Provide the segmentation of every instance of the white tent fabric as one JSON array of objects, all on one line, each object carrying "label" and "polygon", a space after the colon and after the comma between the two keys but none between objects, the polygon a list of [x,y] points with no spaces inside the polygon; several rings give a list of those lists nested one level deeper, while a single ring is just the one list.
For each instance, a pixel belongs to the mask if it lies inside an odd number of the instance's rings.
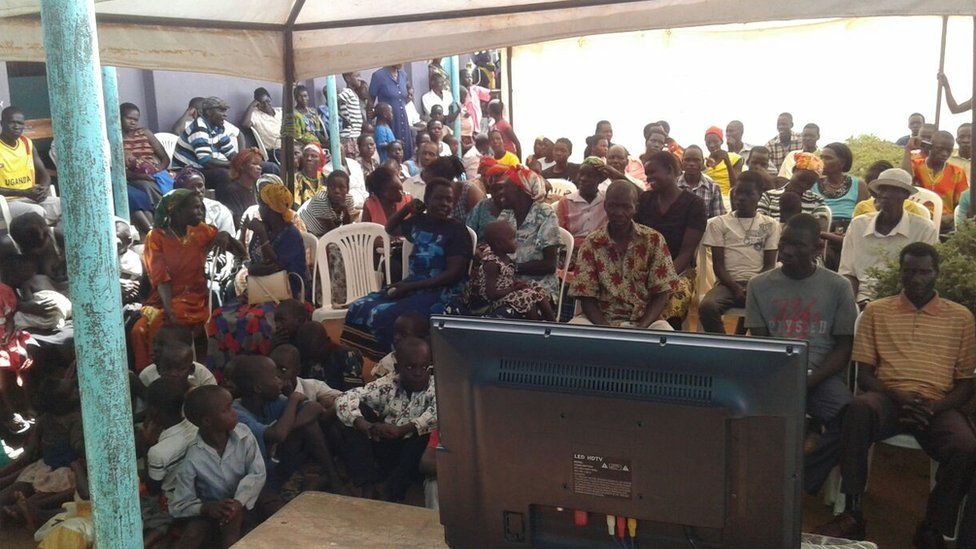
[{"label": "white tent fabric", "polygon": [[[973,15],[976,11],[975,0],[819,0],[815,2],[786,2],[779,0],[475,0],[415,0],[408,2],[365,0],[225,0],[214,2],[191,0],[96,0],[101,58],[104,64],[123,67],[204,72],[284,82],[286,78],[286,39],[291,33],[296,80],[446,55],[593,34],[732,23],[843,17],[930,15]],[[39,18],[40,0],[7,0],[0,5],[0,61],[44,61]]]}]

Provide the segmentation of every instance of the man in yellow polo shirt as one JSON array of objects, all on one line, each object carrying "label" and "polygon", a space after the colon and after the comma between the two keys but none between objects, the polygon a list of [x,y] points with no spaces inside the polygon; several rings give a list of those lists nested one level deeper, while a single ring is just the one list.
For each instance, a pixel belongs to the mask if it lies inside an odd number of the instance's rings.
[{"label": "man in yellow polo shirt", "polygon": [[60,221],[61,209],[59,198],[49,195],[50,178],[31,139],[23,135],[25,124],[24,114],[18,108],[10,106],[0,112],[0,194],[7,199],[11,216],[16,217],[25,213],[34,212],[44,217],[48,224],[53,225]]},{"label": "man in yellow polo shirt", "polygon": [[[939,297],[935,285],[939,270],[939,254],[933,246],[919,241],[903,247],[899,258],[902,293],[868,303],[859,321],[855,336],[852,358],[859,366],[859,384],[865,391],[855,397],[844,414],[840,447],[840,463],[847,510],[817,532],[824,535],[864,540],[865,523],[861,509],[861,498],[866,486],[869,450],[872,444],[903,432],[912,434],[926,453],[940,464],[929,498],[925,518],[916,532],[914,547],[943,547],[943,535],[953,535],[961,502],[968,495],[971,502],[976,501],[976,489],[970,493],[976,465],[976,435],[967,416],[961,409],[974,395],[974,365],[976,361],[976,328],[973,314],[964,306]],[[976,547],[976,506],[969,503],[961,517],[956,547]]]}]

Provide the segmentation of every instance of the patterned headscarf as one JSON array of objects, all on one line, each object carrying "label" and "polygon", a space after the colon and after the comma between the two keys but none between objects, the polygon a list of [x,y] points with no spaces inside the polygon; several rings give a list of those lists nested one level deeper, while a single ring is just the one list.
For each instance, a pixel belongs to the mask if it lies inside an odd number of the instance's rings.
[{"label": "patterned headscarf", "polygon": [[542,201],[546,196],[546,184],[542,177],[538,174],[522,165],[519,165],[510,169],[509,179],[521,190],[529,196],[536,202]]},{"label": "patterned headscarf", "polygon": [[593,168],[597,168],[601,167],[605,165],[605,161],[601,158],[596,156],[587,156],[583,161],[580,166],[580,168],[586,167]]},{"label": "patterned headscarf", "polygon": [[821,158],[811,153],[799,152],[795,154],[795,165],[794,170],[807,170],[815,172],[818,177],[823,175],[823,162]]},{"label": "patterned headscarf", "polygon": [[154,219],[154,226],[157,227],[167,229],[171,227],[172,217],[173,213],[185,204],[187,200],[198,196],[195,192],[188,189],[181,188],[172,190],[162,197],[155,210]]},{"label": "patterned headscarf", "polygon": [[205,179],[205,177],[201,171],[193,167],[188,166],[183,168],[180,172],[178,172],[174,179],[174,188],[179,188],[183,189],[187,188],[187,180],[194,176],[199,176]]},{"label": "patterned headscarf", "polygon": [[304,146],[302,150],[303,152],[311,148],[315,150],[319,153],[319,159],[320,157],[319,165],[316,172],[320,175],[322,174],[326,159],[325,153],[323,147],[319,143],[315,142],[310,142]]},{"label": "patterned headscarf", "polygon": [[293,194],[281,183],[279,177],[279,182],[267,182],[259,189],[259,198],[261,202],[282,216],[286,222],[291,222],[294,217],[294,213],[291,208],[293,201]]},{"label": "patterned headscarf", "polygon": [[246,166],[255,158],[263,161],[263,156],[259,149],[253,147],[241,151],[231,160],[230,173],[231,180],[235,180],[239,179]]},{"label": "patterned headscarf", "polygon": [[484,179],[487,177],[487,173],[489,169],[498,164],[497,160],[493,156],[485,155],[480,158],[478,167],[477,172],[482,179]]}]

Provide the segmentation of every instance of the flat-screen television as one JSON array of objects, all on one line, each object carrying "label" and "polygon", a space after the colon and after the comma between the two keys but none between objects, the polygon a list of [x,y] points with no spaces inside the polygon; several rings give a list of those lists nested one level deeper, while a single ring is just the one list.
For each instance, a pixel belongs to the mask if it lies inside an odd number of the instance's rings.
[{"label": "flat-screen television", "polygon": [[800,546],[802,447],[807,365],[807,344],[797,341],[440,316],[432,318],[432,342],[440,435],[437,451],[440,515],[448,544],[455,548],[503,547],[792,548]]}]

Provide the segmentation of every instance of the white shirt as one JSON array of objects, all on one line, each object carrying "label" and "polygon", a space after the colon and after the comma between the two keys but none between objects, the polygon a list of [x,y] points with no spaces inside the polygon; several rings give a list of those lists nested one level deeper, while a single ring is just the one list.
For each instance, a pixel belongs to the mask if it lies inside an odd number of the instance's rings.
[{"label": "white shirt", "polygon": [[148,477],[153,480],[162,482],[162,491],[168,502],[172,501],[176,480],[176,473],[185,456],[187,447],[196,438],[198,431],[197,427],[184,418],[181,422],[162,431],[156,444],[149,448],[147,455]]},{"label": "white shirt", "polygon": [[478,178],[478,168],[481,161],[482,155],[476,147],[472,146],[462,157],[462,162],[465,168],[466,177],[470,181]]},{"label": "white shirt", "polygon": [[422,96],[421,100],[424,112],[428,116],[430,115],[432,107],[436,105],[441,105],[445,116],[450,113],[450,107],[454,101],[453,94],[446,88],[442,90],[442,96],[438,96],[432,89]]},{"label": "white shirt", "polygon": [[402,185],[404,192],[414,198],[423,200],[426,187],[426,183],[421,178],[420,174],[408,178]]},{"label": "white shirt", "polygon": [[[642,192],[646,190],[646,184],[635,178],[629,174],[624,174],[625,179],[626,179],[636,186],[639,192]],[[612,181],[609,177],[600,183],[598,188],[601,192],[605,193],[609,186],[611,185]]]},{"label": "white shirt", "polygon": [[411,101],[406,103],[405,110],[407,117],[408,124],[411,126],[417,125],[421,122],[421,118],[415,104]]},{"label": "white shirt", "polygon": [[452,154],[450,147],[446,142],[442,141],[439,144],[439,156],[444,157],[451,156]]},{"label": "white shirt", "polygon": [[203,201],[205,208],[205,222],[213,226],[219,231],[226,232],[231,235],[235,235],[235,229],[232,215],[229,209],[218,201],[204,197]]},{"label": "white shirt", "polygon": [[259,137],[262,143],[269,151],[281,148],[281,142],[282,108],[274,108],[274,115],[270,115],[259,109],[255,109],[251,117],[252,128]]},{"label": "white shirt", "polygon": [[297,378],[295,392],[306,395],[309,400],[316,400],[323,396],[336,397],[342,394],[343,392],[333,388],[323,381],[314,379]]},{"label": "white shirt", "polygon": [[738,282],[747,281],[761,272],[764,262],[764,251],[777,250],[780,233],[780,223],[771,217],[757,212],[753,218],[740,218],[731,213],[709,218],[702,242],[704,246],[723,248],[726,269],[732,279]]},{"label": "white shirt", "polygon": [[860,215],[851,221],[844,238],[838,274],[855,278],[860,282],[856,298],[858,302],[874,298],[874,279],[868,275],[868,270],[874,267],[880,267],[889,260],[897,260],[899,252],[908,244],[915,242],[925,242],[933,245],[938,243],[938,233],[931,221],[914,215],[903,213],[899,222],[886,236],[877,232],[876,223],[879,213]]},{"label": "white shirt", "polygon": [[[203,365],[194,361],[194,370],[192,374],[188,376],[188,380],[190,387],[196,387],[206,385],[217,385],[216,380],[212,373]],[[148,388],[152,383],[161,378],[156,365],[153,363],[140,372],[139,377],[144,386]]]}]

